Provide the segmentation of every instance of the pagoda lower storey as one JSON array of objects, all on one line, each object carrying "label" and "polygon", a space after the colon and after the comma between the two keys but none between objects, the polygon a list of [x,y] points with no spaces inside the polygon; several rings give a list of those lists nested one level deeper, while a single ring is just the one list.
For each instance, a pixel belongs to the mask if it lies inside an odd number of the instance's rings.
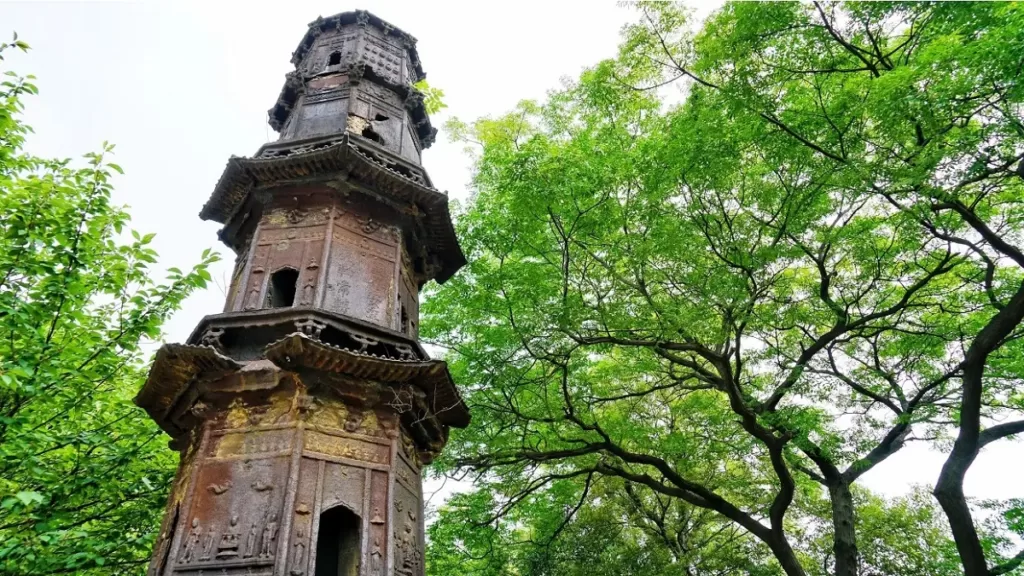
[{"label": "pagoda lower storey", "polygon": [[[171,576],[232,575],[286,576],[422,575],[424,534],[420,466],[434,457],[445,444],[449,423],[461,421],[465,408],[454,392],[445,362],[427,360],[420,347],[401,342],[400,333],[370,334],[353,319],[313,310],[271,310],[258,320],[225,314],[208,317],[193,336],[194,344],[164,346],[158,353],[151,375],[137,400],[171,436],[182,458],[148,574]],[[224,354],[222,340],[241,330],[268,338],[291,332],[247,352]],[[328,343],[320,338],[325,334],[348,335],[350,342]]]}]

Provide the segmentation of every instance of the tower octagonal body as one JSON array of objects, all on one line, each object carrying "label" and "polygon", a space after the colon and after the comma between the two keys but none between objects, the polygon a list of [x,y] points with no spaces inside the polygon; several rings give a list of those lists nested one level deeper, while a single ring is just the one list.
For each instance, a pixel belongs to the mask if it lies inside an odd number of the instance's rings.
[{"label": "tower octagonal body", "polygon": [[315,20],[292,57],[295,65],[269,118],[281,138],[265,145],[252,157],[232,157],[200,216],[224,224],[219,236],[238,256],[223,312],[204,317],[186,343],[162,346],[136,402],[169,434],[182,457],[149,569],[150,575],[373,576],[422,574],[424,537],[421,468],[442,450],[451,427],[466,427],[470,417],[444,362],[430,359],[417,340],[419,291],[428,280],[445,281],[466,262],[452,228],[446,195],[434,189],[419,159],[434,135],[419,92],[411,85],[424,77],[412,37],[367,12],[357,11]]}]

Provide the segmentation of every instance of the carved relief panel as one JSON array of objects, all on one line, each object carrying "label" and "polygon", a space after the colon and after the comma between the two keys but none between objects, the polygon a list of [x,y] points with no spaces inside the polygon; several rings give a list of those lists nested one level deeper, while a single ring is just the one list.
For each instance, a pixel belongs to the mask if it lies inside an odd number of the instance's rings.
[{"label": "carved relief panel", "polygon": [[316,39],[311,50],[306,54],[305,59],[300,65],[300,69],[307,75],[314,75],[339,69],[353,61],[357,46],[358,33],[354,28],[349,29],[322,33]]},{"label": "carved relief panel", "polygon": [[242,568],[257,568],[274,565],[278,551],[289,459],[283,456],[274,458],[251,459],[205,459],[195,474],[195,484],[186,513],[182,513],[179,522],[177,547],[171,552],[170,563],[175,574]]},{"label": "carved relief panel", "polygon": [[344,214],[337,218],[331,233],[331,248],[326,280],[327,284],[323,308],[362,319],[385,327],[394,328],[393,316],[397,291],[397,279],[396,268],[398,244],[394,227],[380,220],[384,216],[372,213],[363,206],[354,203],[345,205]]},{"label": "carved relief panel", "polygon": [[[317,293],[321,271],[327,222],[330,212],[325,199],[322,204],[273,209],[263,217],[257,232],[244,296],[235,299],[236,305],[245,310],[287,306],[313,306],[317,304]],[[289,289],[289,296],[282,300],[273,298],[275,287],[285,287]],[[290,275],[285,283],[275,282],[274,276],[283,270],[289,270]]]},{"label": "carved relief panel", "polygon": [[423,576],[424,572],[423,555],[423,529],[422,508],[419,497],[401,483],[395,482],[395,488],[392,527],[392,543],[394,547],[393,563],[394,567],[394,574],[404,576]]},{"label": "carved relief panel", "polygon": [[359,61],[372,67],[375,73],[385,81],[396,85],[406,83],[406,62],[407,56],[404,49],[396,44],[393,37],[385,36],[379,29],[366,27],[364,34],[362,47],[359,57]]}]

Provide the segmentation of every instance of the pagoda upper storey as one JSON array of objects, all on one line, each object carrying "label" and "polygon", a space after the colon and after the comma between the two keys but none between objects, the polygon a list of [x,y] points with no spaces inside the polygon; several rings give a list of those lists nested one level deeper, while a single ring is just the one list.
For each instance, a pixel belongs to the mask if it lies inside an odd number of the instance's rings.
[{"label": "pagoda upper storey", "polygon": [[281,143],[335,135],[342,132],[357,134],[410,162],[419,164],[421,151],[432,143],[437,131],[431,124],[425,110],[422,95],[412,87],[425,77],[416,49],[415,38],[368,12],[352,11],[313,21],[291,58],[296,68],[287,75],[286,82],[276,103],[269,111],[269,124],[279,132]]}]

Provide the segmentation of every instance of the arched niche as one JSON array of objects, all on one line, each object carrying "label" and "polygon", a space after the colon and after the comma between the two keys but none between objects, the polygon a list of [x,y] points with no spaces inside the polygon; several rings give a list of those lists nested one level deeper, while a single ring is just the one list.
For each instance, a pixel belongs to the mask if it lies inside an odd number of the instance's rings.
[{"label": "arched niche", "polygon": [[320,515],[316,548],[315,566],[313,572],[314,576],[359,576],[361,549],[361,518],[342,504],[323,511]]}]

